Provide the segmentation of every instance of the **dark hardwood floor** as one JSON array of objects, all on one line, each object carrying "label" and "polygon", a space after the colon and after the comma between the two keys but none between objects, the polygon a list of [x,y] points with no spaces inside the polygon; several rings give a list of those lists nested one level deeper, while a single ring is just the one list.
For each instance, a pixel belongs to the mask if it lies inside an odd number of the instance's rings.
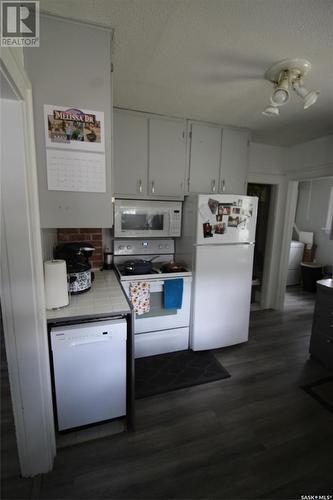
[{"label": "dark hardwood floor", "polygon": [[243,345],[217,350],[216,355],[225,368],[231,373],[231,378],[140,400],[136,404],[137,432],[121,434],[58,450],[53,472],[33,480],[3,479],[3,498],[82,499],[300,499],[302,495],[333,495],[333,415],[299,387],[332,374],[315,360],[309,358],[308,351],[314,301],[314,296],[297,288],[288,288],[285,312],[271,311],[258,311],[251,314],[251,327],[249,343]]}]

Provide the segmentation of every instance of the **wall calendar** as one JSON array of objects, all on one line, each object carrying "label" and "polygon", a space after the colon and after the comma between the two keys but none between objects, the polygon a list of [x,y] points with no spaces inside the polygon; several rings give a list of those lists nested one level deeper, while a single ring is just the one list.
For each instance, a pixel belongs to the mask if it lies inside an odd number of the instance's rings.
[{"label": "wall calendar", "polygon": [[47,178],[49,190],[73,191],[90,192],[106,192],[105,167],[105,154],[77,152],[47,149]]},{"label": "wall calendar", "polygon": [[44,105],[45,136],[47,167],[48,190],[95,192],[106,192],[105,149],[104,126],[104,113],[71,107],[52,105]]}]

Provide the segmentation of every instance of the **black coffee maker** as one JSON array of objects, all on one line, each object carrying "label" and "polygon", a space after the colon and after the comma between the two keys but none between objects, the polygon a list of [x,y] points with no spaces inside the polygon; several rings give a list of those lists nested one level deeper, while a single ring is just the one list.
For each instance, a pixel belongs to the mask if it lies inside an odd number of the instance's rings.
[{"label": "black coffee maker", "polygon": [[56,246],[54,253],[54,259],[62,259],[66,261],[67,273],[69,285],[69,292],[72,294],[77,294],[85,292],[91,288],[91,284],[94,278],[94,274],[91,270],[91,265],[89,259],[92,255],[95,248],[90,243],[80,242],[71,242],[67,243],[62,243]]}]

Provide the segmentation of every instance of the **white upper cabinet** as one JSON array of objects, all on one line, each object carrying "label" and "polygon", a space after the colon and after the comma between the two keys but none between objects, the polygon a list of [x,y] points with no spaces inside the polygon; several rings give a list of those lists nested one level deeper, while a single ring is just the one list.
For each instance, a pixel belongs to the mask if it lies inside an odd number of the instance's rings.
[{"label": "white upper cabinet", "polygon": [[199,123],[190,123],[190,131],[189,138],[190,142],[188,192],[201,193],[216,193],[245,194],[246,190],[246,183],[248,164],[248,144],[249,136],[247,131],[224,128],[214,125]]},{"label": "white upper cabinet", "polygon": [[189,136],[190,142],[190,149],[189,158],[190,164],[188,188],[189,192],[200,193],[213,193],[218,191],[220,174],[221,144],[221,135],[222,131],[221,127],[207,124],[195,123],[190,123],[190,132]]},{"label": "white upper cabinet", "polygon": [[223,193],[238,194],[246,194],[246,185],[248,166],[248,147],[249,135],[247,131],[223,128],[222,137],[222,145],[221,168],[219,192]]},{"label": "white upper cabinet", "polygon": [[114,110],[114,132],[113,136],[114,140],[114,190],[115,194],[137,195],[143,195],[147,194],[147,185],[148,147],[148,119],[146,115],[142,114],[136,114],[124,111]]},{"label": "white upper cabinet", "polygon": [[185,120],[172,120],[165,118],[149,118],[149,162],[148,195],[181,195],[184,191],[184,187],[186,164],[186,153]]},{"label": "white upper cabinet", "polygon": [[[173,119],[166,117],[157,117],[144,113],[115,109],[114,114],[114,191],[115,195],[138,196],[178,196],[187,191],[195,193],[218,193],[245,194],[248,163],[248,131],[224,128],[218,125],[196,122],[188,122],[189,134],[186,134],[186,121],[181,119]],[[187,180],[186,175],[187,144],[189,166]]]}]

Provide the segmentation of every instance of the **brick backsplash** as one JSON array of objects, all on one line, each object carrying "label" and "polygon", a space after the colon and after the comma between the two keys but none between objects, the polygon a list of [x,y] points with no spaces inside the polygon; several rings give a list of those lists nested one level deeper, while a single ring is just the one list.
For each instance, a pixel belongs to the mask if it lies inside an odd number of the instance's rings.
[{"label": "brick backsplash", "polygon": [[102,229],[98,228],[58,228],[57,231],[57,238],[59,243],[66,242],[88,242],[94,246],[95,250],[90,261],[93,268],[100,268],[103,264],[103,252],[102,233]]}]

